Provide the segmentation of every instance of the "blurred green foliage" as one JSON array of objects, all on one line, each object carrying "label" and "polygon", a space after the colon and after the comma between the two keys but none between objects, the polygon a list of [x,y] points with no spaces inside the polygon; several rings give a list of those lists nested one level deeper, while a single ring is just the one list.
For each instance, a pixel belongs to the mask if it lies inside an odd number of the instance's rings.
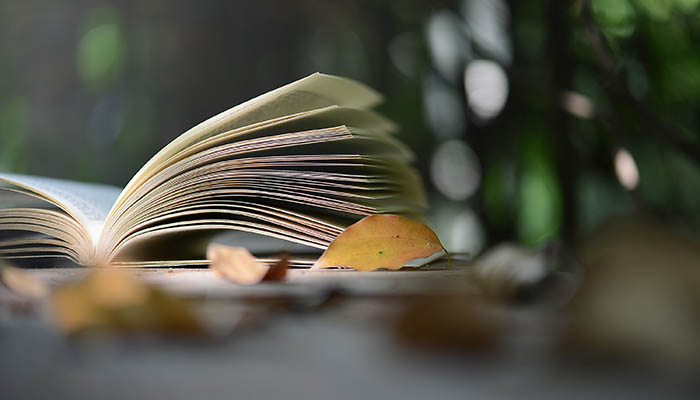
[{"label": "blurred green foliage", "polygon": [[114,7],[108,6],[92,11],[86,18],[83,28],[83,34],[78,43],[77,62],[78,73],[82,81],[87,85],[95,89],[100,89],[116,79],[124,67],[125,62],[126,42],[118,10]]},{"label": "blurred green foliage", "polygon": [[[597,124],[600,134],[608,137],[607,143],[628,147],[636,160],[640,175],[640,184],[634,194],[638,202],[629,205],[630,209],[641,208],[697,226],[700,222],[700,169],[698,165],[697,150],[700,146],[700,122],[697,111],[700,104],[700,14],[698,0],[594,0],[592,4],[594,21],[605,34],[611,49],[616,75],[612,77],[605,77],[596,72],[587,71],[579,73],[595,74],[597,81],[592,82],[608,97],[597,103],[603,118],[618,120],[612,130]],[[626,89],[635,100],[625,99],[607,90],[616,80],[626,84]],[[663,131],[649,123],[651,114],[668,127]],[[631,27],[628,34],[620,35],[614,29],[622,25]],[[640,113],[634,101],[648,105],[647,112]],[[585,62],[594,63],[599,55],[590,52]],[[625,12],[615,12],[616,18],[611,18],[611,11],[625,8]],[[685,145],[674,144],[676,137],[681,139]]]},{"label": "blurred green foliage", "polygon": [[555,172],[555,166],[552,155],[551,145],[542,134],[522,133],[519,146],[520,156],[517,197],[518,206],[516,219],[518,238],[526,244],[537,244],[552,238],[559,232],[561,221],[562,206],[561,191]]},{"label": "blurred green foliage", "polygon": [[[589,231],[612,215],[644,212],[700,227],[700,112],[700,0],[471,0],[323,2],[308,0],[297,2],[186,2],[128,1],[95,5],[79,2],[56,4],[47,0],[22,7],[5,5],[0,14],[0,161],[0,169],[123,185],[150,156],[181,132],[221,110],[317,70],[362,80],[386,94],[386,102],[379,110],[402,126],[401,138],[417,153],[417,166],[426,179],[440,222],[452,223],[450,216],[474,210],[490,242],[515,239],[535,246],[557,237]],[[478,157],[481,188],[464,200],[448,200],[429,179],[431,159],[441,140],[463,140]],[[508,76],[508,101],[495,118],[483,120],[471,109],[463,72],[470,62],[480,60],[497,63]],[[630,151],[640,176],[638,187],[626,190],[617,178],[613,156],[620,147]],[[456,103],[459,114],[442,126],[463,128],[463,132],[440,132],[426,113],[435,109],[447,116]],[[562,103],[563,92],[579,95],[591,110],[581,114]],[[450,25],[429,34],[432,16],[449,16],[432,20]],[[435,54],[448,54],[445,65],[436,64]],[[425,105],[449,97],[450,102]],[[444,92],[428,96],[438,86]],[[601,44],[593,39],[600,32]]]},{"label": "blurred green foliage", "polygon": [[2,143],[2,147],[0,147],[0,168],[7,168],[12,167],[15,171],[24,171],[26,162],[25,155],[26,141],[30,127],[30,109],[27,98],[17,96],[11,97],[0,103],[0,143]]}]

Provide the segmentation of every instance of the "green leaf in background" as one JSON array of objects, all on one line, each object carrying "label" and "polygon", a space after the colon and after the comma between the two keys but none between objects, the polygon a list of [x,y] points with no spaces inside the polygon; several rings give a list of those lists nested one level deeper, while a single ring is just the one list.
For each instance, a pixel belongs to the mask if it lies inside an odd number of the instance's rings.
[{"label": "green leaf in background", "polygon": [[0,103],[0,170],[5,169],[15,172],[23,172],[26,158],[26,140],[29,134],[30,116],[30,110],[29,103],[25,97],[12,97],[4,103]]},{"label": "green leaf in background", "polygon": [[625,37],[631,35],[635,29],[635,19],[636,15],[635,10],[628,0],[592,0],[591,4],[594,17],[606,34]]},{"label": "green leaf in background", "polygon": [[526,134],[521,145],[521,162],[516,200],[517,208],[516,227],[519,238],[524,243],[532,245],[538,244],[558,234],[560,228],[562,215],[562,196],[553,165],[551,148],[542,135]]},{"label": "green leaf in background", "polygon": [[700,0],[635,0],[636,6],[652,19],[657,21],[664,22],[670,19],[674,12],[675,11],[685,12],[685,13],[694,11],[700,3]]},{"label": "green leaf in background", "polygon": [[676,6],[681,10],[684,12],[690,12],[696,10],[699,4],[700,4],[700,0],[675,0]]},{"label": "green leaf in background", "polygon": [[123,69],[125,56],[125,38],[118,11],[112,7],[104,7],[92,12],[87,18],[83,35],[78,42],[77,63],[78,75],[87,86],[96,89],[102,88],[115,80]]},{"label": "green leaf in background", "polygon": [[635,2],[639,8],[643,10],[650,18],[658,20],[667,20],[671,16],[672,8],[672,3],[676,2],[673,0],[635,0]]}]

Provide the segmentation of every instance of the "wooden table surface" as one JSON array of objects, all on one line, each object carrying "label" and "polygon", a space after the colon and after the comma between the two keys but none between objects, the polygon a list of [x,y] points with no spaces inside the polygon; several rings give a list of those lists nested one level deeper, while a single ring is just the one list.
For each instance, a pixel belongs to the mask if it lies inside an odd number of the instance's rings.
[{"label": "wooden table surface", "polygon": [[[389,320],[400,310],[403,300],[417,296],[454,294],[480,296],[469,261],[458,261],[449,270],[440,262],[421,270],[360,272],[345,270],[316,271],[291,270],[286,282],[243,287],[222,280],[206,269],[168,268],[130,270],[145,281],[197,303],[200,314],[219,325],[220,333],[216,339],[187,339],[158,336],[125,337],[116,335],[74,338],[63,336],[40,311],[17,308],[16,299],[5,291],[0,291],[0,399],[122,399],[129,398],[166,399],[398,399],[603,398],[695,398],[684,384],[637,373],[614,373],[563,363],[553,356],[557,314],[549,305],[506,306],[497,311],[510,321],[503,345],[495,352],[486,354],[435,352],[400,344]],[[299,305],[274,314],[249,330],[235,330],[242,312],[251,307],[250,298],[281,298],[294,299]],[[26,272],[53,287],[80,280],[91,271],[83,268],[41,268]],[[327,301],[329,296],[337,296],[332,306],[317,307],[316,303]]]}]

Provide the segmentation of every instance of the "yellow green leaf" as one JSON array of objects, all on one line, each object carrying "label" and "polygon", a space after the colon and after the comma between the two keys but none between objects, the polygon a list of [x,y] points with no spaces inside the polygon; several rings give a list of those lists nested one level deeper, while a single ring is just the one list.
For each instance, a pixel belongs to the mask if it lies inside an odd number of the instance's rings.
[{"label": "yellow green leaf", "polygon": [[313,268],[342,267],[351,267],[357,270],[372,270],[380,268],[399,269],[407,262],[416,258],[423,258],[445,249],[434,232],[424,224],[399,216],[382,214],[369,216],[350,226],[334,240],[320,258],[314,264]]}]

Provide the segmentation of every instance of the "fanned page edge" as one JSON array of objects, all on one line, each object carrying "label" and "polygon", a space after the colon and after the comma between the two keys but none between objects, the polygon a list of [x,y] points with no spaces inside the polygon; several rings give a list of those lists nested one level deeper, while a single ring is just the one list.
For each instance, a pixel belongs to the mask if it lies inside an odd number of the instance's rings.
[{"label": "fanned page edge", "polygon": [[[92,247],[91,254],[82,254],[83,260],[89,260],[93,258],[109,209],[114,203],[118,195],[122,190],[118,187],[100,184],[79,182],[59,179],[16,174],[4,173],[0,172],[0,181],[26,190],[35,194],[43,200],[61,209],[85,231]],[[80,249],[73,249],[77,252]]]},{"label": "fanned page edge", "polygon": [[[191,267],[208,267],[211,261],[203,259],[193,259],[191,260],[152,261],[127,261],[113,262],[112,265],[123,267],[140,268],[145,266],[155,268]],[[408,261],[403,267],[421,268],[444,257],[445,253],[443,250],[425,258],[418,258]],[[292,268],[308,268],[312,266],[316,258],[301,258],[293,257],[288,260]],[[272,264],[279,261],[279,258],[269,257],[259,257],[258,261],[268,264]]]},{"label": "fanned page edge", "polygon": [[[124,200],[142,181],[155,165],[165,162],[179,151],[196,142],[205,139],[223,125],[227,124],[245,111],[272,101],[277,98],[287,96],[296,91],[306,91],[329,99],[329,105],[336,105],[364,109],[370,108],[382,102],[383,96],[368,86],[353,80],[317,72],[306,77],[281,87],[265,93],[222,112],[200,123],[179,136],[159,151],[134,175],[121,192],[107,216],[107,220],[111,218],[115,210]],[[248,122],[247,126],[255,122]],[[268,118],[262,118],[259,122]]]},{"label": "fanned page edge", "polygon": [[[95,250],[109,234],[108,222],[119,209],[120,202],[126,201],[133,192],[151,178],[155,169],[159,166],[169,165],[173,157],[192,146],[218,134],[238,128],[243,129],[261,122],[296,113],[303,113],[332,106],[366,110],[382,101],[381,95],[363,84],[349,79],[317,73],[256,97],[208,119],[180,135],[159,151],[135,174],[125,188],[109,187],[110,196],[106,196],[86,194],[89,188],[102,188],[108,185],[91,184],[47,178],[14,175],[18,177],[50,181],[59,193],[65,184],[77,189],[78,196],[72,195],[69,188],[63,188],[67,196],[56,196],[51,190],[43,191],[35,186],[32,189],[48,198],[49,202],[59,206],[83,226],[91,240]],[[79,200],[86,199],[98,205],[99,218],[88,217],[90,206],[85,213],[80,202],[65,201],[72,197]],[[109,197],[109,201],[103,201],[102,197]],[[5,174],[6,180],[13,174]],[[0,172],[0,181],[4,175]],[[16,179],[11,184],[17,185]]]},{"label": "fanned page edge", "polygon": [[83,225],[95,245],[108,214],[106,211],[113,205],[120,190],[118,187],[107,185],[25,175],[4,173],[0,173],[0,181],[18,186],[44,196],[47,202],[51,203],[62,209]]}]

